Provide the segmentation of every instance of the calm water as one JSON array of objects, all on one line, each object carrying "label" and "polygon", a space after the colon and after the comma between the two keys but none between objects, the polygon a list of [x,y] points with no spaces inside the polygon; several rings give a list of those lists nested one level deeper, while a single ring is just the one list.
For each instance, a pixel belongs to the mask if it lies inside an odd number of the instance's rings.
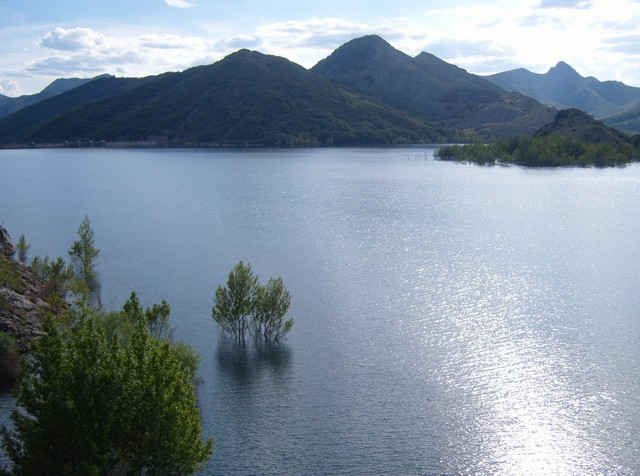
[{"label": "calm water", "polygon": [[[640,291],[640,168],[536,170],[468,166],[433,161],[431,149],[343,149],[333,150],[211,151],[171,150],[68,150],[0,151],[0,219],[15,237],[25,232],[35,254],[64,255],[85,212],[91,217],[102,253],[99,265],[106,305],[116,308],[134,288],[147,304],[166,298],[171,303],[176,336],[194,346],[202,356],[200,397],[206,434],[216,439],[216,451],[204,474],[255,474],[630,474],[640,472]],[[292,294],[295,325],[286,349],[273,355],[240,359],[219,348],[216,328],[210,317],[213,291],[238,259],[250,261],[260,276],[282,275]],[[7,413],[9,402],[0,401],[0,412]]]}]

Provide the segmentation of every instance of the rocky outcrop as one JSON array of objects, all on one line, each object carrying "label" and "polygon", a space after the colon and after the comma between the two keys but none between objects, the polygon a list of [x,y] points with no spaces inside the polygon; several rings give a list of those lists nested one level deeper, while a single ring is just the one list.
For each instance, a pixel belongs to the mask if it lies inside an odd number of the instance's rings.
[{"label": "rocky outcrop", "polygon": [[15,248],[12,242],[9,234],[6,229],[0,226],[0,253],[7,257],[7,258],[11,258],[15,253]]},{"label": "rocky outcrop", "polygon": [[16,341],[19,347],[23,351],[27,350],[34,337],[41,335],[43,319],[50,310],[49,304],[43,299],[44,291],[44,283],[34,275],[30,268],[10,259],[15,250],[7,232],[4,228],[0,227],[0,331],[11,335]]}]

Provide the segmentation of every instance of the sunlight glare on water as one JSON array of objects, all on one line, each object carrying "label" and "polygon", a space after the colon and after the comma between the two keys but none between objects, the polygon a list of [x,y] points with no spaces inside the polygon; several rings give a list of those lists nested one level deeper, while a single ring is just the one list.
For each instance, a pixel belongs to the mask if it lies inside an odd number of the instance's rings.
[{"label": "sunlight glare on water", "polygon": [[[135,288],[145,303],[169,300],[177,338],[191,344],[201,355],[199,397],[205,433],[216,439],[216,450],[203,475],[283,474],[560,474],[638,474],[640,470],[640,382],[638,378],[640,330],[640,222],[636,216],[640,199],[640,168],[531,170],[514,167],[482,167],[436,162],[431,148],[384,149],[305,149],[238,151],[167,150],[62,150],[0,151],[0,219],[15,237],[25,232],[35,254],[64,255],[83,214],[91,216],[101,253],[99,267],[106,305],[115,309]],[[213,291],[239,259],[251,262],[260,277],[282,276],[292,295],[295,327],[285,348],[268,355],[235,355],[218,345],[216,328],[210,317]]]}]

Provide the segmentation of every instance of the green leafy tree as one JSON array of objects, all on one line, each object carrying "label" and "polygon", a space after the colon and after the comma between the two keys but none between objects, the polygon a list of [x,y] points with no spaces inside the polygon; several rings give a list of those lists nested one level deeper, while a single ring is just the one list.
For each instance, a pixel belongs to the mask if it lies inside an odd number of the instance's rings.
[{"label": "green leafy tree", "polygon": [[55,309],[59,309],[66,299],[69,292],[73,287],[73,283],[74,273],[71,267],[67,265],[63,259],[59,257],[55,260],[49,260],[48,256],[43,259],[36,257],[32,260],[31,267],[34,274],[43,281],[43,296]]},{"label": "green leafy tree", "polygon": [[265,286],[259,286],[256,295],[255,312],[256,334],[257,339],[261,337],[264,342],[273,342],[278,343],[291,329],[293,325],[293,319],[284,320],[289,309],[291,301],[290,294],[285,287],[282,278],[271,278]]},{"label": "green leafy tree", "polygon": [[252,271],[251,266],[240,261],[229,273],[226,286],[219,286],[216,291],[212,316],[226,334],[232,336],[238,345],[245,345],[245,340],[249,330],[250,321],[254,314],[256,293],[258,287],[257,278]]},{"label": "green leafy tree", "polygon": [[26,264],[27,260],[28,251],[31,246],[28,244],[24,235],[21,235],[16,245],[18,253],[18,259],[22,264]]},{"label": "green leafy tree", "polygon": [[78,289],[85,292],[88,296],[100,303],[99,285],[97,273],[95,267],[95,261],[101,251],[95,247],[94,234],[89,219],[86,215],[78,229],[78,239],[72,245],[69,251],[72,266],[76,277],[78,281]]},{"label": "green leafy tree", "polygon": [[[194,385],[195,366],[186,365],[182,347],[179,351],[169,340],[154,337],[138,311],[142,308],[130,299],[118,317],[115,321],[98,309],[87,307],[73,308],[68,312],[77,314],[63,324],[48,320],[45,324],[45,333],[36,343],[20,385],[18,401],[20,409],[13,413],[14,431],[3,430],[3,438],[5,449],[13,465],[13,475],[24,475],[48,474],[81,475],[108,475],[113,474],[148,475],[183,475],[195,473],[211,455],[212,441],[203,441]],[[114,332],[113,322],[124,324]]]},{"label": "green leafy tree", "polygon": [[170,308],[169,304],[164,300],[159,304],[155,304],[146,309],[143,309],[135,292],[132,292],[129,299],[123,307],[123,311],[132,322],[142,321],[147,327],[152,336],[159,338],[164,338],[169,339],[171,336],[171,329],[169,324]]},{"label": "green leafy tree", "polygon": [[240,261],[229,274],[226,285],[218,287],[215,294],[212,315],[214,319],[220,326],[225,334],[233,337],[236,343],[242,346],[246,345],[246,337],[252,332],[255,342],[278,343],[291,329],[293,325],[293,319],[284,319],[290,307],[291,300],[290,295],[281,278],[271,278],[265,286],[260,285],[257,277],[253,274],[251,266]]}]

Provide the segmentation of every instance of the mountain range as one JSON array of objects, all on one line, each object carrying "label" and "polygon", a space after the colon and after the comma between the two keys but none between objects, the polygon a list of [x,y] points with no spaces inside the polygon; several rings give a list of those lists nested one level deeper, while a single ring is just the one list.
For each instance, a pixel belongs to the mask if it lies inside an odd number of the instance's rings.
[{"label": "mountain range", "polygon": [[561,109],[572,108],[578,108],[591,114],[610,125],[630,133],[640,131],[640,88],[629,86],[617,81],[600,81],[593,77],[583,77],[578,72],[565,62],[560,62],[546,73],[538,74],[522,68],[491,75],[486,78],[503,89],[518,92],[536,99],[541,102]]},{"label": "mountain range", "polygon": [[[57,80],[39,94],[17,98],[0,97],[0,108],[10,100],[15,111],[0,119],[0,144],[11,145],[105,142],[229,146],[393,144],[497,139],[532,133],[554,120],[557,110],[552,106],[565,107],[587,93],[574,95],[576,80],[599,85],[599,100],[584,103],[604,114],[633,101],[636,88],[582,77],[563,62],[544,75],[517,70],[483,78],[424,52],[412,57],[394,48],[379,36],[371,35],[349,41],[309,70],[284,58],[242,49],[213,64],[142,78],[118,78],[107,75],[95,78]],[[618,121],[633,121],[635,116],[627,117],[618,112]]]},{"label": "mountain range", "polygon": [[394,108],[339,88],[325,78],[283,58],[241,49],[214,64],[192,68],[180,73],[170,73],[144,78],[105,78],[94,81],[20,111],[0,121],[0,142],[51,143],[86,140],[101,141],[146,141],[151,140],[180,144],[230,145],[260,146],[265,145],[388,144],[398,142],[428,142],[444,140],[447,136],[435,127]]},{"label": "mountain range", "polygon": [[100,77],[21,109],[0,120],[0,144],[33,144],[95,141],[124,142],[158,141],[169,144],[234,145],[331,145],[412,143],[474,139],[488,139],[533,132],[554,118],[554,110],[518,93],[507,92],[488,81],[426,53],[411,57],[397,50],[379,36],[367,36],[349,42],[310,70],[282,58],[245,50],[238,51],[211,65],[195,67],[179,73],[169,73],[143,78]]}]

